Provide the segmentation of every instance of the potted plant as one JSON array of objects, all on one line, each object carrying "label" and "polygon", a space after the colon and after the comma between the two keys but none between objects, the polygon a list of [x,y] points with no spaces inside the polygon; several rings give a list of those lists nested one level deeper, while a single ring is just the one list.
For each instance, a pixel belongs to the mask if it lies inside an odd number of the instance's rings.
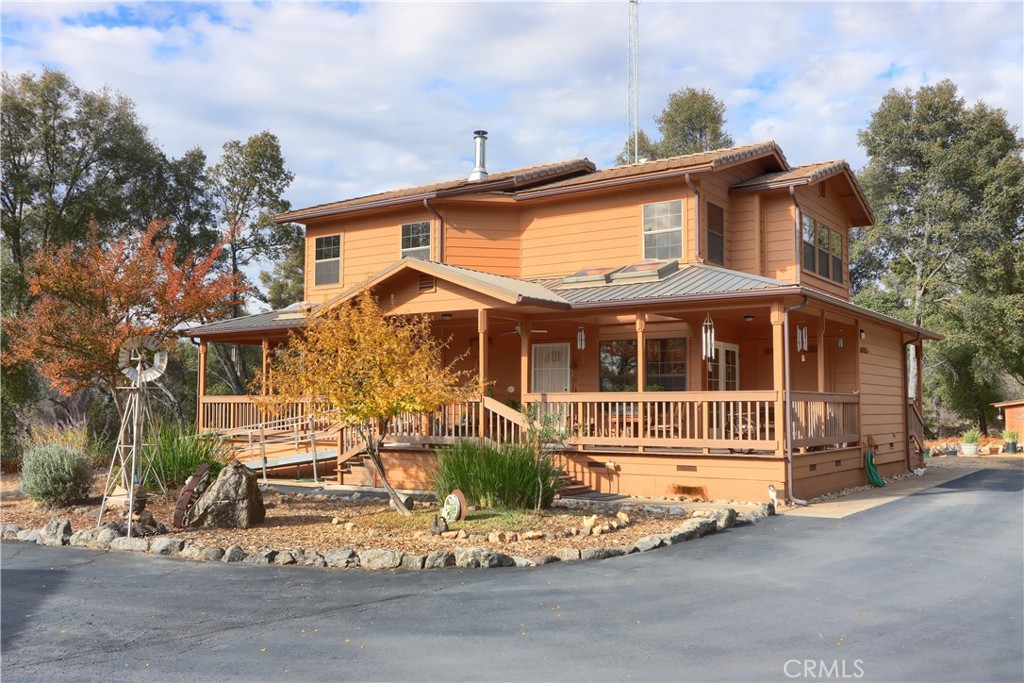
[{"label": "potted plant", "polygon": [[961,448],[963,456],[977,456],[978,452],[980,437],[980,431],[976,429],[972,429],[962,433],[962,444]]},{"label": "potted plant", "polygon": [[1018,432],[1015,430],[1008,430],[1010,429],[1002,431],[1002,437],[1005,443],[1005,452],[1008,454],[1017,454],[1017,448]]}]

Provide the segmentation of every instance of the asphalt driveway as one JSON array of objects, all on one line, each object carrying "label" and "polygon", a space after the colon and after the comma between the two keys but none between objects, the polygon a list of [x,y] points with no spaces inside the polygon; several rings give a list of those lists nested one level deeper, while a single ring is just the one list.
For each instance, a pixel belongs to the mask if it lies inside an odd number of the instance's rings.
[{"label": "asphalt driveway", "polygon": [[579,564],[556,564],[538,568],[379,573],[289,567],[195,564],[180,560],[71,548],[55,549],[7,541],[0,543],[3,681],[360,680],[698,680],[1023,681],[1024,673],[1024,471],[984,469],[920,493],[841,519],[783,516],[654,552]]}]

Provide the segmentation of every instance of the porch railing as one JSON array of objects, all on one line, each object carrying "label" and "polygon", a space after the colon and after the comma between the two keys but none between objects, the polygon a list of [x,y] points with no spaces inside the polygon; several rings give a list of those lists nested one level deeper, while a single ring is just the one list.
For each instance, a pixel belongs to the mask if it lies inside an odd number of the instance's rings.
[{"label": "porch railing", "polygon": [[[728,392],[698,392],[526,393],[523,403],[554,416],[557,425],[566,431],[570,444],[581,447],[596,446],[656,447],[781,452],[783,444],[782,421],[775,413],[782,404],[776,391],[732,391]],[[521,441],[526,424],[522,413],[486,396],[482,401],[468,401],[447,406],[431,413],[404,413],[388,428],[387,442],[428,444],[449,443],[460,439],[484,437],[496,442]],[[794,448],[840,447],[859,441],[859,395],[851,394],[792,392],[792,436]],[[204,397],[200,398],[206,431],[250,431],[260,425],[260,414],[250,396]],[[286,405],[278,419],[301,422],[309,409],[307,401]],[[339,451],[349,451],[351,444],[338,443]]]},{"label": "porch railing", "polygon": [[773,391],[733,391],[729,392],[664,392],[566,393],[526,394],[524,402],[528,405],[538,405],[540,410],[555,417],[557,423],[569,436],[571,443],[581,446],[649,446],[733,449],[778,450],[780,437],[775,416],[777,393]]},{"label": "porch railing", "polygon": [[859,395],[853,394],[819,393],[813,392],[792,392],[792,424],[791,431],[793,448],[829,446],[840,446],[844,444],[857,442],[859,438],[858,415]]}]

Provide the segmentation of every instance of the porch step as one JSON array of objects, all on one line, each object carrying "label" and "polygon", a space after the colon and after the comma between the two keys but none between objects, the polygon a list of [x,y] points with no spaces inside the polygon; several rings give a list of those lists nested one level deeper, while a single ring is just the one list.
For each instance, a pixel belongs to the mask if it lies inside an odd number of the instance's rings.
[{"label": "porch step", "polygon": [[562,475],[556,483],[556,494],[561,497],[572,496],[588,493],[592,493],[591,489],[581,482],[569,476]]}]

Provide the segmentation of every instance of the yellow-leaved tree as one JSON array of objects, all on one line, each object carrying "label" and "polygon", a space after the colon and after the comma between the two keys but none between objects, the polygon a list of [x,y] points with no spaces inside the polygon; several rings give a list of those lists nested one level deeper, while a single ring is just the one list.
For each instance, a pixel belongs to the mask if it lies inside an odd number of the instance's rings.
[{"label": "yellow-leaved tree", "polygon": [[388,480],[381,454],[381,447],[389,425],[400,413],[433,411],[444,405],[480,397],[477,377],[444,362],[445,341],[432,336],[430,318],[424,315],[386,315],[368,290],[355,299],[324,310],[311,317],[302,333],[292,335],[286,345],[277,351],[271,367],[268,392],[260,402],[268,409],[308,397],[313,410],[322,414],[337,409],[337,419],[355,429],[365,444],[366,453],[399,511],[411,515]]}]

